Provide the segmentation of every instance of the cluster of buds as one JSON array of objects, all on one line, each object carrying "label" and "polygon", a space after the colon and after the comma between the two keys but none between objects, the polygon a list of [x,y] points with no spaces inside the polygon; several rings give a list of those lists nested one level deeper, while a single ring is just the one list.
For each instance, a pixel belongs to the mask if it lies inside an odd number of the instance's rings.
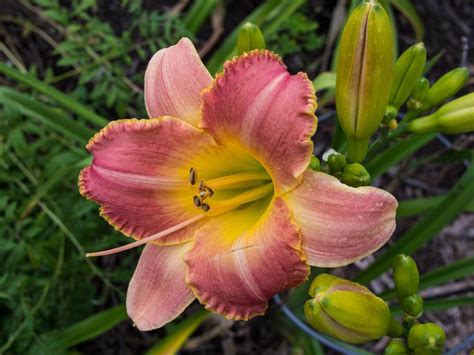
[{"label": "cluster of buds", "polygon": [[348,185],[353,187],[357,187],[370,185],[371,179],[370,175],[363,165],[356,163],[347,163],[347,158],[343,155],[338,153],[334,153],[328,156],[327,165],[331,174],[339,178],[343,182]]}]

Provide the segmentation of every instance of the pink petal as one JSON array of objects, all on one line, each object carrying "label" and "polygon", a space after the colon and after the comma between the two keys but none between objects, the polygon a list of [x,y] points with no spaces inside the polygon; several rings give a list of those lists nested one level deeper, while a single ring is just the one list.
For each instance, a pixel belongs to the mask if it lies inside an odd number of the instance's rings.
[{"label": "pink petal", "polygon": [[[99,132],[86,147],[93,155],[93,164],[82,171],[79,178],[80,191],[82,195],[101,204],[101,215],[118,230],[127,235],[140,239],[157,233],[189,219],[200,213],[194,206],[192,198],[195,187],[190,186],[188,180],[190,168],[196,155],[212,151],[216,146],[214,140],[205,132],[196,128],[181,120],[169,117],[158,119],[114,121]],[[163,244],[176,243],[191,239],[195,226],[191,225],[159,241]]]},{"label": "pink petal", "polygon": [[201,102],[200,94],[202,90],[210,85],[212,81],[211,76],[203,64],[194,46],[190,40],[186,38],[182,38],[176,45],[160,50],[153,56],[148,65],[145,75],[145,102],[148,114],[150,118],[158,117],[168,115],[181,118],[191,124],[196,125],[198,121]]},{"label": "pink petal", "polygon": [[191,243],[185,243],[172,246],[158,246],[151,244],[147,244],[143,251],[136,269],[128,287],[126,304],[127,312],[139,330],[145,331],[159,328],[179,316],[195,298],[192,292],[185,283],[185,265],[182,259],[184,254],[190,249]]},{"label": "pink petal", "polygon": [[300,176],[309,164],[313,148],[311,138],[316,128],[316,121],[314,113],[316,106],[316,99],[312,85],[305,74],[290,75],[279,57],[268,51],[254,51],[226,63],[222,74],[217,77],[212,86],[203,93],[203,102],[200,126],[208,130],[220,144],[237,144],[242,146],[261,162],[273,178],[277,195],[296,186],[300,180]]},{"label": "pink petal", "polygon": [[275,294],[287,288],[298,285],[306,279],[308,272],[308,267],[301,252],[301,238],[297,228],[291,218],[289,209],[281,198],[276,198],[264,213],[261,208],[251,206],[242,210],[238,210],[213,218],[195,233],[195,243],[192,249],[185,257],[185,261],[188,266],[187,283],[193,290],[197,298],[209,309],[235,320],[246,320],[256,315],[263,314],[267,306],[267,300]]},{"label": "pink petal", "polygon": [[307,256],[309,264],[321,267],[336,267],[346,265],[373,253],[388,241],[396,227],[395,216],[397,205],[397,201],[389,192],[373,187],[365,187],[353,188],[341,183],[337,178],[323,173],[308,170],[304,175],[303,182],[299,186],[284,197],[293,212],[293,217],[300,228],[303,238],[303,249]]}]

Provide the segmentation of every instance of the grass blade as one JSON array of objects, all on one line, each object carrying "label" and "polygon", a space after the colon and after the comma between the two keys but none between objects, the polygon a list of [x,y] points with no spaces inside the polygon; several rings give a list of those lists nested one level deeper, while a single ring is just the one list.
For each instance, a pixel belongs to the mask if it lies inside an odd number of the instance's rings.
[{"label": "grass blade", "polygon": [[381,153],[377,155],[366,163],[365,166],[373,178],[374,178],[384,173],[405,158],[411,155],[416,151],[431,141],[436,137],[436,134],[427,134],[423,135],[414,135],[405,140],[400,141],[395,143]]},{"label": "grass blade", "polygon": [[204,309],[201,309],[200,311],[190,316],[177,324],[169,334],[157,344],[146,352],[146,355],[176,354],[179,350],[190,336],[199,326],[206,318],[210,316],[210,313]]},{"label": "grass blade", "polygon": [[[397,211],[397,218],[404,218],[414,216],[425,212],[432,208],[437,206],[445,197],[445,195],[437,195],[439,196],[434,196],[401,201],[399,201],[399,205]],[[471,201],[464,209],[464,211],[469,212],[474,212],[474,201]]]},{"label": "grass blade", "polygon": [[315,88],[316,92],[318,92],[329,89],[333,90],[335,89],[336,79],[336,73],[332,72],[321,72],[313,81],[313,85]]},{"label": "grass blade", "polygon": [[217,4],[218,0],[196,0],[192,3],[191,7],[185,16],[183,21],[187,29],[194,35],[196,34],[215,8]]},{"label": "grass blade", "polygon": [[13,89],[2,87],[0,90],[0,102],[13,105],[20,109],[26,115],[35,118],[39,120],[52,129],[65,136],[74,140],[83,146],[87,141],[94,133],[91,129],[81,124],[57,110],[51,108],[30,96],[19,92]]},{"label": "grass blade", "polygon": [[124,305],[119,305],[96,314],[84,320],[79,322],[64,330],[60,331],[55,331],[45,334],[41,337],[44,342],[49,342],[53,343],[55,347],[62,349],[67,349],[83,342],[94,338],[102,334],[116,326],[128,317]]},{"label": "grass blade", "polygon": [[[466,257],[451,264],[440,267],[421,276],[419,289],[422,290],[431,287],[439,285],[443,283],[456,280],[474,274],[474,257]],[[393,299],[396,295],[395,289],[391,289],[382,293],[380,296],[386,300]]]},{"label": "grass blade", "polygon": [[13,79],[49,97],[55,101],[60,105],[69,111],[73,112],[87,121],[101,127],[108,123],[108,120],[98,115],[87,107],[83,105],[57,89],[51,86],[45,84],[32,76],[28,74],[24,74],[0,62],[0,72]]},{"label": "grass blade", "polygon": [[421,41],[424,36],[424,26],[422,21],[413,3],[409,0],[391,0],[392,5],[404,15],[408,20],[413,28],[415,32],[415,36],[417,41]]},{"label": "grass blade", "polygon": [[[474,296],[464,296],[462,297],[442,298],[429,300],[429,299],[424,301],[423,308],[425,313],[439,311],[448,309],[456,307],[468,306],[474,304]],[[393,315],[399,316],[403,314],[403,310],[400,305],[396,305],[390,308]]]},{"label": "grass blade", "polygon": [[373,279],[389,269],[392,265],[394,258],[400,253],[411,254],[424,245],[453,220],[474,197],[474,165],[471,165],[452,189],[437,207],[432,209],[416,224],[412,227],[401,237],[383,254],[379,256],[375,262],[357,276],[355,281],[361,283],[366,284]]}]

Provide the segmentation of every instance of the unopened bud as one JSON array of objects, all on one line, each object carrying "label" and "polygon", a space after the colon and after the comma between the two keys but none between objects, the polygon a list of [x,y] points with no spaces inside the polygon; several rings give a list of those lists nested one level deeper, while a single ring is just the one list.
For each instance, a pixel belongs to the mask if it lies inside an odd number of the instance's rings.
[{"label": "unopened bud", "polygon": [[407,103],[407,106],[409,110],[417,110],[421,108],[422,106],[423,101],[427,95],[430,88],[430,84],[427,78],[423,77],[422,77],[418,79],[410,96],[410,98]]},{"label": "unopened bud", "polygon": [[397,128],[398,127],[398,123],[397,120],[393,119],[391,120],[387,123],[387,127],[391,130],[393,130]]},{"label": "unopened bud", "polygon": [[317,157],[313,155],[311,158],[310,165],[309,165],[312,170],[316,171],[320,171],[321,169],[321,165],[320,161]]},{"label": "unopened bud", "polygon": [[336,83],[336,101],[337,117],[348,142],[348,159],[353,162],[361,162],[366,156],[370,137],[378,128],[384,116],[385,110],[389,99],[394,67],[394,47],[391,23],[383,7],[374,0],[363,2],[356,7],[348,18],[342,34],[338,53]]},{"label": "unopened bud", "polygon": [[394,119],[396,119],[398,114],[398,111],[394,106],[390,105],[388,107],[387,105],[385,112],[383,122],[387,123]]},{"label": "unopened bud", "polygon": [[403,335],[404,331],[404,329],[402,325],[399,321],[392,317],[387,334],[388,336],[393,337],[399,337]]},{"label": "unopened bud", "polygon": [[341,180],[346,184],[353,187],[357,187],[370,185],[371,179],[370,175],[363,165],[357,163],[352,163],[345,166],[344,170],[341,176]]},{"label": "unopened bud", "polygon": [[307,320],[315,329],[349,343],[359,344],[380,338],[386,334],[388,329],[391,318],[390,310],[383,300],[376,296],[366,288],[356,283],[326,274],[321,274],[315,278],[311,285],[309,294],[313,297],[305,303],[304,309]]},{"label": "unopened bud", "polygon": [[384,355],[408,355],[408,349],[403,339],[397,338],[393,338],[388,344],[384,351]]},{"label": "unopened bud", "polygon": [[344,169],[347,164],[347,162],[345,156],[341,154],[336,153],[332,153],[328,158],[327,163],[332,174],[341,173]]},{"label": "unopened bud", "polygon": [[239,32],[237,41],[237,45],[238,53],[241,54],[256,49],[265,49],[266,47],[265,40],[263,35],[259,27],[249,22],[248,22],[242,26]]},{"label": "unopened bud", "polygon": [[421,134],[435,132],[450,134],[466,133],[469,132],[474,131],[474,93],[469,94],[454,100],[444,105],[433,114],[416,119],[409,124],[408,128],[412,133]]},{"label": "unopened bud", "polygon": [[427,323],[423,324],[417,324],[412,327],[409,332],[408,339],[408,343],[409,347],[413,350],[415,354],[441,354],[444,348],[445,340],[445,333],[443,329],[437,325],[433,323]]},{"label": "unopened bud", "polygon": [[420,296],[416,294],[409,296],[404,299],[402,305],[405,312],[410,316],[414,318],[417,318],[421,316],[423,312],[423,298]]},{"label": "unopened bud", "polygon": [[417,266],[415,262],[411,257],[406,255],[400,254],[395,259],[393,269],[393,274],[396,290],[397,296],[400,302],[403,303],[403,300],[407,297],[415,294],[418,292],[419,282],[419,274]]},{"label": "unopened bud", "polygon": [[398,59],[395,64],[394,80],[392,85],[389,103],[397,109],[399,109],[408,98],[416,85],[418,80],[422,74],[426,63],[426,50],[422,42],[421,42],[408,48]]},{"label": "unopened bud", "polygon": [[450,71],[437,80],[433,86],[429,90],[423,102],[422,110],[427,110],[436,106],[437,106],[453,96],[464,86],[467,81],[469,77],[469,70],[465,67],[461,67]]}]

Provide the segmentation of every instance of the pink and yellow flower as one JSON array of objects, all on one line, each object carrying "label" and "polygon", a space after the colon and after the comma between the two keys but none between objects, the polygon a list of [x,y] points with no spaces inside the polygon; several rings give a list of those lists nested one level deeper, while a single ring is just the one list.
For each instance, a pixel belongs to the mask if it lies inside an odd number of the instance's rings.
[{"label": "pink and yellow flower", "polygon": [[369,255],[385,243],[395,228],[396,199],[388,193],[373,187],[352,188],[341,183],[334,177],[308,169],[313,149],[311,138],[316,129],[316,99],[312,85],[305,74],[290,75],[279,57],[270,51],[256,50],[227,62],[222,72],[213,81],[189,39],[182,39],[178,44],[157,52],[149,63],[145,77],[145,100],[150,119],[130,119],[111,122],[91,139],[87,146],[93,157],[93,162],[81,172],[79,179],[80,193],[99,203],[101,215],[118,230],[137,240],[125,246],[91,255],[104,255],[146,244],[128,289],[126,310],[140,330],[151,330],[162,326],[175,318],[196,298],[209,309],[232,319],[245,320],[265,312],[268,298],[283,290],[298,285],[308,277],[309,265],[332,267],[345,265]]}]

